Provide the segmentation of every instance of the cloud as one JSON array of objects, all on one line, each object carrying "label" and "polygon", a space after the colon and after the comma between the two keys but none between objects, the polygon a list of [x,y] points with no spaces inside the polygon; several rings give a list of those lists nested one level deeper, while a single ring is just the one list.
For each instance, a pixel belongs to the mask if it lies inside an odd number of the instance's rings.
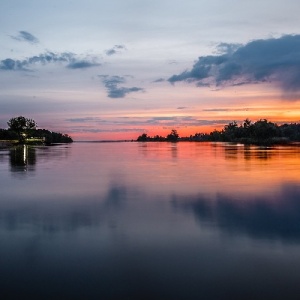
[{"label": "cloud", "polygon": [[24,61],[14,60],[10,58],[6,58],[8,59],[1,60],[0,63],[0,70],[25,70],[24,65]]},{"label": "cloud", "polygon": [[71,131],[78,133],[76,132],[93,133],[114,133],[131,132],[140,132],[144,130],[143,128],[117,128],[111,129],[113,128],[108,129],[90,128],[84,128],[81,127],[77,128],[73,128],[73,130]]},{"label": "cloud", "polygon": [[28,42],[32,44],[36,44],[39,43],[38,37],[37,39],[34,35],[33,35],[30,33],[26,31],[19,31],[17,36],[11,36],[11,38],[15,39],[15,40]]},{"label": "cloud", "polygon": [[218,86],[249,84],[267,82],[271,82],[281,87],[284,92],[300,92],[300,35],[286,35],[279,38],[262,39],[252,41],[244,45],[228,44],[223,43],[219,45],[219,50],[224,53],[218,55],[202,56],[196,61],[191,70],[186,70],[179,74],[171,76],[168,80],[171,84],[179,81],[194,82],[199,86],[212,84]]},{"label": "cloud", "polygon": [[160,78],[152,82],[157,83],[163,82],[166,80],[162,78]]},{"label": "cloud", "polygon": [[79,61],[74,61],[66,66],[68,67],[66,68],[73,69],[83,69],[99,66],[101,66],[101,64],[87,61],[83,60]]},{"label": "cloud", "polygon": [[155,117],[148,119],[145,123],[149,125],[149,124],[159,126],[174,126],[179,127],[194,126],[214,126],[223,125],[228,123],[228,120],[213,120],[199,119],[192,116],[176,116],[168,117],[162,116],[160,117]]},{"label": "cloud", "polygon": [[66,63],[67,65],[66,67],[70,69],[77,69],[88,68],[101,65],[93,58],[88,57],[83,59],[79,56],[69,52],[58,53],[50,52],[49,51],[36,56],[29,57],[25,59],[21,60],[16,60],[11,58],[7,58],[0,61],[0,70],[9,71],[30,71],[32,67],[38,64],[43,65],[54,63]]},{"label": "cloud", "polygon": [[43,65],[55,62],[70,62],[74,60],[75,59],[75,55],[71,53],[60,53],[46,52],[46,53],[35,56],[30,57],[23,60],[16,60],[9,58],[0,61],[0,69],[3,70],[13,70],[17,71],[22,70],[29,70],[30,67],[36,64],[41,64]]},{"label": "cloud", "polygon": [[125,46],[123,45],[115,45],[114,47],[105,51],[106,55],[111,56],[121,52],[123,50],[127,50]]},{"label": "cloud", "polygon": [[227,108],[214,108],[212,109],[204,109],[201,111],[210,112],[223,112],[238,111],[246,111],[255,110],[257,109],[249,108],[237,108],[239,109],[233,108],[235,109]]},{"label": "cloud", "polygon": [[75,123],[79,123],[94,122],[96,121],[99,122],[99,120],[103,121],[102,120],[98,118],[96,117],[81,117],[79,118],[70,118],[65,120],[65,121]]},{"label": "cloud", "polygon": [[[157,117],[153,117],[149,118],[145,117],[124,117],[110,118],[88,117],[83,117],[69,118],[64,121],[69,122],[75,124],[83,124],[88,127],[88,130],[94,130],[94,127],[99,128],[99,126],[108,126],[109,128],[119,126],[122,128],[127,127],[137,126],[141,127],[145,126],[148,127],[149,125],[154,126],[175,127],[177,128],[189,126],[207,126],[209,125],[214,126],[218,126],[228,124],[229,120],[213,120],[199,119],[193,116],[161,116]],[[80,131],[80,128],[76,129]],[[135,132],[136,128],[133,128]],[[111,130],[115,132],[115,129]]]},{"label": "cloud", "polygon": [[233,44],[225,43],[221,43],[217,45],[217,52],[220,54],[232,54],[239,48],[243,46],[242,44]]},{"label": "cloud", "polygon": [[127,94],[134,92],[142,91],[144,90],[143,88],[135,87],[119,87],[119,85],[125,83],[126,81],[125,77],[117,76],[99,75],[100,79],[101,77],[103,82],[108,92],[108,97],[113,98],[122,98],[126,97]]}]

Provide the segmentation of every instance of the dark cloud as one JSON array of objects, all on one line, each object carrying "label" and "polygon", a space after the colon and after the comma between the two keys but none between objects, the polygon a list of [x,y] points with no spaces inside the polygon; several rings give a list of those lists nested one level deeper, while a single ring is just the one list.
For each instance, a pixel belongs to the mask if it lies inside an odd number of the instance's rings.
[{"label": "dark cloud", "polygon": [[23,60],[17,60],[9,58],[0,61],[0,70],[13,71],[29,71],[33,66],[38,64],[43,65],[54,63],[64,63],[68,64],[66,68],[74,69],[87,68],[101,65],[94,60],[96,59],[91,59],[87,58],[83,60],[73,53],[67,52],[61,53],[47,52],[42,54],[35,56],[30,57]]},{"label": "dark cloud", "polygon": [[157,83],[163,82],[166,80],[162,78],[160,78],[152,82]]},{"label": "dark cloud", "polygon": [[120,52],[123,50],[126,50],[126,47],[123,45],[115,45],[114,47],[105,51],[106,55],[111,56]]},{"label": "dark cloud", "polygon": [[46,52],[46,53],[35,56],[30,57],[23,60],[16,60],[9,58],[0,61],[0,69],[3,70],[29,70],[30,67],[36,64],[40,64],[44,65],[49,63],[58,62],[70,62],[74,60],[75,59],[75,55],[71,53],[59,53],[59,54],[51,52]]},{"label": "dark cloud", "polygon": [[177,107],[178,110],[182,110],[187,108],[188,107],[180,106],[182,107]]},{"label": "dark cloud", "polygon": [[0,62],[0,70],[24,70],[27,69],[23,66],[25,65],[24,61],[15,60],[10,58],[8,58],[1,61]]},{"label": "dark cloud", "polygon": [[178,81],[197,82],[197,86],[212,84],[217,86],[249,84],[253,83],[272,82],[278,85],[286,92],[300,92],[300,35],[286,35],[279,38],[275,38],[256,40],[250,42],[242,46],[227,44],[220,44],[219,48],[223,53],[219,55],[211,56],[202,56],[196,61],[191,70],[187,70],[179,74],[171,76],[167,81],[174,83]]},{"label": "dark cloud", "polygon": [[119,85],[125,83],[126,81],[125,77],[117,76],[99,75],[100,79],[101,77],[103,82],[108,92],[108,97],[113,98],[123,98],[128,94],[134,92],[143,91],[144,89],[143,88],[135,87],[119,87]]},{"label": "dark cloud", "polygon": [[72,69],[83,69],[99,66],[102,64],[81,60],[83,61],[75,61],[67,65],[67,68]]},{"label": "dark cloud", "polygon": [[11,38],[15,39],[15,40],[28,42],[34,44],[40,43],[39,42],[38,38],[37,38],[33,35],[30,33],[26,31],[19,31],[17,36],[11,36]]}]

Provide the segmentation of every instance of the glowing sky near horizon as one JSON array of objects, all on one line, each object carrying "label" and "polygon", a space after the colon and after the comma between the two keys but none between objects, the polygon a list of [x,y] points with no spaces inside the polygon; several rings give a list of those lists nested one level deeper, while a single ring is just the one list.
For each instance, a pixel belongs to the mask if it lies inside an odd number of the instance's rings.
[{"label": "glowing sky near horizon", "polygon": [[240,122],[247,117],[254,121],[263,118],[276,122],[300,122],[300,51],[299,12],[300,4],[293,0],[238,1],[234,0],[185,0],[154,0],[150,1],[124,0],[105,1],[99,0],[72,1],[2,0],[0,6],[2,14],[0,22],[0,81],[1,85],[0,102],[0,128],[6,128],[7,119],[20,115],[34,119],[39,127],[70,134],[76,140],[134,139],[142,133],[166,135],[174,128],[182,136],[219,129],[229,122],[235,120]]}]

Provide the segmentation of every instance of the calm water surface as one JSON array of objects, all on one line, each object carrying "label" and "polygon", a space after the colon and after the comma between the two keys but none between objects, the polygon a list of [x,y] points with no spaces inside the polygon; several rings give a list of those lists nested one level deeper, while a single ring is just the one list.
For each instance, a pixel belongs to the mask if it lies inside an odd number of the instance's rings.
[{"label": "calm water surface", "polygon": [[208,143],[182,143],[78,143],[49,147],[0,149],[0,283],[1,299],[215,299],[300,299],[300,147],[295,146],[264,148]]}]

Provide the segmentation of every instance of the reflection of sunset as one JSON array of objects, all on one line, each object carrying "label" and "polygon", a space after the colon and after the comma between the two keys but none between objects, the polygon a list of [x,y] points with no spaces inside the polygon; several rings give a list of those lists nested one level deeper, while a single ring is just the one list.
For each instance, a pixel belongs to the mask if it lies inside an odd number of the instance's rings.
[{"label": "reflection of sunset", "polygon": [[[139,145],[139,150],[145,157],[144,167],[146,171],[143,178],[139,177],[139,172],[133,172],[134,179],[138,185],[146,186],[149,191],[156,191],[157,187],[151,185],[156,183],[157,178],[163,177],[165,184],[158,189],[173,191],[180,194],[199,189],[204,194],[216,194],[220,192],[231,195],[233,199],[239,200],[243,195],[268,194],[276,193],[277,188],[282,181],[287,182],[299,182],[300,158],[300,148],[289,148],[287,147],[280,151],[269,149],[263,149],[256,147],[248,147],[241,145],[230,145],[203,143],[186,143],[182,142],[177,144],[155,143],[148,143]],[[180,185],[174,185],[173,182],[180,182]],[[156,159],[160,161],[160,164],[155,164]],[[283,164],[286,169],[281,169]],[[151,178],[155,178],[154,182]]]}]

